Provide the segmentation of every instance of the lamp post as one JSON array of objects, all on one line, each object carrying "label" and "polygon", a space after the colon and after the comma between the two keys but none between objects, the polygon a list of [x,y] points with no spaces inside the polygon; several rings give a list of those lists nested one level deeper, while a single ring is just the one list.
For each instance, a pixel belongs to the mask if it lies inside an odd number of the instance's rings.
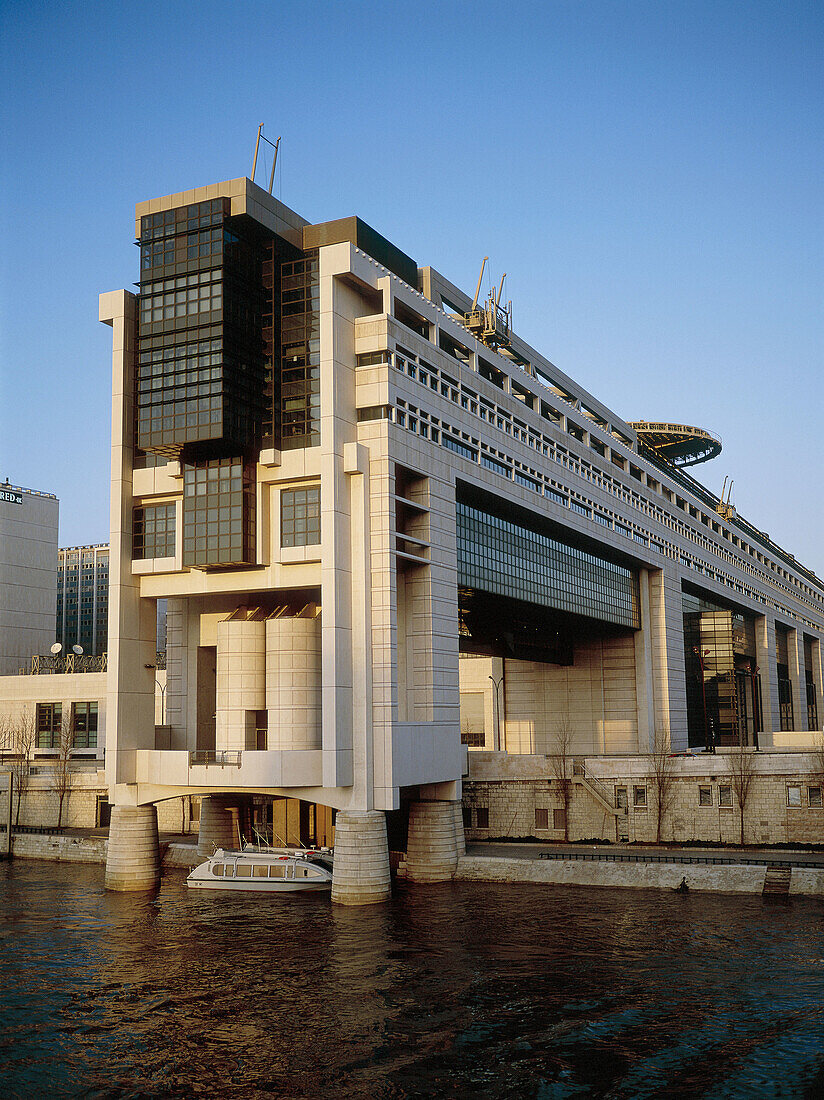
[{"label": "lamp post", "polygon": [[161,694],[161,726],[165,726],[165,697],[166,685],[161,683],[159,679],[155,678],[156,685],[160,688]]},{"label": "lamp post", "polygon": [[501,745],[501,715],[500,692],[504,682],[504,675],[502,670],[501,677],[496,680],[491,674],[489,677],[493,684],[495,689],[495,700],[496,726],[495,747],[496,751],[503,751]]}]

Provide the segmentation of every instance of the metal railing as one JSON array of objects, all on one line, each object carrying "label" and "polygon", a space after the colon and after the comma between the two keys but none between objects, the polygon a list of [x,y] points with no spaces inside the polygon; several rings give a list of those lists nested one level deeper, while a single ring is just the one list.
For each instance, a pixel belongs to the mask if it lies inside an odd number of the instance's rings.
[{"label": "metal railing", "polygon": [[589,852],[543,851],[538,855],[541,860],[564,860],[590,862],[606,862],[721,865],[767,866],[779,864],[787,866],[814,868],[824,868],[824,857],[799,857],[794,855],[786,858],[781,854],[774,854],[768,857],[679,855],[671,853]]},{"label": "metal railing", "polygon": [[599,780],[588,774],[583,760],[575,759],[573,762],[573,778],[579,778],[588,786],[608,805],[613,809],[616,809],[613,793]]},{"label": "metal railing", "polygon": [[189,767],[200,766],[241,767],[242,757],[242,751],[212,750],[197,750],[189,752]]},{"label": "metal railing", "polygon": [[76,655],[72,653],[58,656],[48,655],[36,655],[31,658],[30,668],[19,668],[19,675],[35,675],[89,673],[107,671],[107,654],[95,655]]}]

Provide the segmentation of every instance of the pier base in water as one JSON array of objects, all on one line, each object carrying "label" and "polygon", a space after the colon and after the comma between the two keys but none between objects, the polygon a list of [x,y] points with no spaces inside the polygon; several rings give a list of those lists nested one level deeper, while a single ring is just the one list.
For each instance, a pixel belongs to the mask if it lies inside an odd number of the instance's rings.
[{"label": "pier base in water", "polygon": [[[430,883],[452,880],[457,867],[458,851],[457,831],[461,804],[449,801],[421,801],[410,804],[407,850],[407,877],[411,882]],[[463,837],[463,828],[461,820],[460,831]]]},{"label": "pier base in water", "polygon": [[154,805],[136,807],[132,806],[116,806],[112,807],[105,875],[105,885],[107,889],[119,891],[137,891],[154,889],[160,884],[160,857],[158,839],[157,811]]},{"label": "pier base in water", "polygon": [[331,901],[346,905],[366,905],[388,900],[391,891],[389,858],[385,816],[382,811],[348,812],[338,811],[335,825],[335,853]]},{"label": "pier base in water", "polygon": [[236,819],[237,811],[233,812],[226,800],[217,796],[204,796],[201,805],[198,844],[198,855],[210,857],[216,848],[232,849],[238,847]]}]

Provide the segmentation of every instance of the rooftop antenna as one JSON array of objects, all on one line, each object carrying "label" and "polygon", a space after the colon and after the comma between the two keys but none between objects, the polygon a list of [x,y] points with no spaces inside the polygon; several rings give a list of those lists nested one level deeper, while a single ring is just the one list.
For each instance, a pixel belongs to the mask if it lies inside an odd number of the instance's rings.
[{"label": "rooftop antenna", "polygon": [[483,260],[476,289],[475,296],[473,300],[471,312],[473,313],[476,311],[481,287],[482,280],[486,263],[489,256],[485,256]]},{"label": "rooftop antenna", "polygon": [[261,140],[267,143],[274,151],[273,159],[269,182],[268,193],[272,195],[275,171],[276,167],[279,146],[281,139],[280,135],[274,144],[263,134],[263,128],[264,124],[260,124],[258,130],[252,168],[251,178],[254,183],[259,149]]}]

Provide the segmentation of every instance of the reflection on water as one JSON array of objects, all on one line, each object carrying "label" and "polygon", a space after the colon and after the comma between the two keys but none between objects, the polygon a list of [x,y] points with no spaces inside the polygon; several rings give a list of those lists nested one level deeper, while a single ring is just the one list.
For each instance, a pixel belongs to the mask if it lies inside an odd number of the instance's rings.
[{"label": "reflection on water", "polygon": [[157,897],[108,894],[102,888],[103,868],[19,862],[0,865],[0,1095],[359,1097],[464,1096],[564,1098],[569,1097],[812,1097],[824,1095],[824,904],[814,899],[783,906],[748,897],[469,883],[398,890],[391,904],[361,909],[334,908],[323,894],[259,897],[187,892],[182,874],[168,877]]}]

